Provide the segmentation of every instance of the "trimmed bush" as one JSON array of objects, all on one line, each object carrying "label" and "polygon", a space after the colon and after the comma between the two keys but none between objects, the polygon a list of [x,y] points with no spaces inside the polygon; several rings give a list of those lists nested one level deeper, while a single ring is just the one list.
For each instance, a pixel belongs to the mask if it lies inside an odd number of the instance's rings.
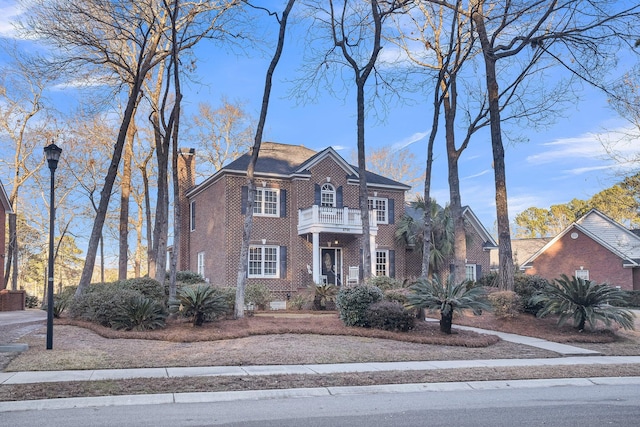
[{"label": "trimmed bush", "polygon": [[[199,274],[195,272],[191,271],[176,271],[176,282],[178,282],[187,285],[192,285],[206,283],[205,279]],[[165,278],[165,282],[168,282],[169,278],[169,274],[168,272]]]},{"label": "trimmed bush", "polygon": [[346,326],[357,326],[364,327],[368,326],[366,312],[370,305],[383,299],[383,293],[378,287],[366,285],[361,285],[349,288],[343,288],[337,293],[336,302],[339,312],[340,318]]},{"label": "trimmed bush", "polygon": [[151,330],[164,327],[167,315],[164,305],[153,299],[138,295],[124,301],[118,306],[111,321],[112,329],[136,330],[140,331]]},{"label": "trimmed bush", "polygon": [[383,292],[385,300],[393,302],[397,302],[405,306],[408,302],[408,295],[411,291],[407,288],[403,288],[401,289],[393,289],[387,290]]},{"label": "trimmed bush", "polygon": [[640,308],[640,291],[636,290],[632,291],[626,291],[625,305],[628,307]]},{"label": "trimmed bush", "polygon": [[544,289],[550,284],[545,278],[537,275],[530,275],[518,273],[514,277],[514,290],[520,297],[522,305],[522,310],[526,313],[535,314],[544,306],[538,302],[532,302],[532,297]]},{"label": "trimmed bush", "polygon": [[394,289],[398,289],[403,287],[403,283],[397,279],[386,276],[371,276],[367,281],[368,285],[377,287],[384,292],[388,290]]},{"label": "trimmed bush", "polygon": [[102,284],[90,285],[83,294],[73,299],[69,307],[69,313],[71,317],[78,318],[109,327],[111,327],[113,318],[117,311],[119,306],[123,304],[128,300],[137,296],[143,296],[140,292],[133,290],[120,288],[117,283]]},{"label": "trimmed bush", "polygon": [[512,291],[496,291],[498,292],[493,292],[488,295],[488,299],[493,309],[494,314],[498,317],[507,318],[511,318],[516,317],[521,310],[520,296],[516,293]]},{"label": "trimmed bush", "polygon": [[35,308],[38,306],[39,302],[38,297],[36,296],[28,295],[27,293],[25,300],[26,309],[27,308]]},{"label": "trimmed bush", "polygon": [[117,283],[117,286],[123,289],[137,291],[145,297],[160,302],[164,302],[166,297],[165,294],[164,286],[154,279],[147,277],[142,277],[140,278],[134,278],[122,281]]},{"label": "trimmed bush", "polygon": [[380,301],[370,305],[366,311],[366,322],[369,327],[379,329],[391,331],[400,331],[405,332],[414,328],[415,324],[415,316],[403,307],[403,305],[397,302],[385,301]]},{"label": "trimmed bush", "polygon": [[245,304],[253,304],[260,310],[265,310],[273,298],[271,292],[267,286],[263,284],[248,284],[245,289]]},{"label": "trimmed bush", "polygon": [[496,272],[490,272],[484,275],[476,281],[476,285],[486,287],[498,287],[498,273]]},{"label": "trimmed bush", "polygon": [[227,308],[225,314],[228,316],[233,316],[235,309],[236,291],[236,287],[216,287],[217,291],[223,296]]}]

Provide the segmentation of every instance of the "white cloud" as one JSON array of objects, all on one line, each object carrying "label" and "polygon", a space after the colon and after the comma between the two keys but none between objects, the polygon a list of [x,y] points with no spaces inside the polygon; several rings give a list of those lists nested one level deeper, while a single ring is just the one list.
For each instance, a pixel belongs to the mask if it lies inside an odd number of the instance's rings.
[{"label": "white cloud", "polygon": [[23,13],[19,5],[11,1],[7,1],[4,5],[0,6],[0,36],[4,37],[13,38],[17,36],[14,28],[13,23],[17,17]]},{"label": "white cloud", "polygon": [[112,76],[102,75],[104,76],[92,76],[82,79],[71,80],[57,85],[52,88],[55,90],[61,90],[79,88],[99,87],[106,86],[115,86],[121,83],[118,80]]},{"label": "white cloud", "polygon": [[430,132],[426,131],[424,132],[417,132],[393,144],[390,151],[393,153],[401,150],[411,145],[424,139]]},{"label": "white cloud", "polygon": [[464,180],[475,178],[485,175],[491,172],[491,169],[486,169],[482,171],[473,175],[461,178]]},{"label": "white cloud", "polygon": [[543,150],[539,153],[527,157],[526,162],[537,165],[558,162],[566,163],[568,159],[581,159],[604,160],[609,158],[606,147],[614,150],[618,153],[627,154],[636,153],[640,151],[638,147],[637,132],[634,135],[634,130],[629,128],[622,127],[611,131],[596,133],[585,133],[576,137],[562,138],[541,145]]}]

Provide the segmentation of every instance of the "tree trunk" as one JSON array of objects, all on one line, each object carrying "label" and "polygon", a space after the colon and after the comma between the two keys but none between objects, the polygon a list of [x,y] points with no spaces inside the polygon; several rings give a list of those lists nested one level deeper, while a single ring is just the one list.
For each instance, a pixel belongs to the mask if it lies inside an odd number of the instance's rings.
[{"label": "tree trunk", "polygon": [[119,222],[119,251],[118,274],[118,280],[127,280],[128,258],[128,238],[129,216],[129,204],[131,189],[131,168],[133,152],[133,142],[136,132],[135,121],[133,118],[127,132],[127,138],[124,151],[123,168],[121,183],[120,215]]},{"label": "tree trunk", "polygon": [[452,332],[453,309],[448,305],[445,310],[441,311],[440,328],[441,332],[447,334],[451,334]]},{"label": "tree trunk", "polygon": [[362,238],[363,264],[363,279],[366,281],[372,274],[372,267],[370,233],[370,220],[368,202],[368,193],[366,173],[365,134],[365,125],[364,86],[367,79],[360,78],[357,82],[357,139],[358,161],[359,183],[359,205],[361,211],[362,227],[363,231]]},{"label": "tree trunk", "polygon": [[17,215],[15,212],[8,215],[8,219],[9,243],[7,248],[6,263],[6,267],[4,281],[4,286],[6,289],[11,281],[11,289],[16,290],[17,288],[17,255],[18,251],[17,234]]},{"label": "tree trunk", "polygon": [[482,48],[485,67],[490,117],[490,129],[494,164],[495,186],[496,192],[495,197],[499,244],[499,289],[512,291],[514,287],[514,268],[513,264],[508,209],[504,149],[501,133],[499,97],[499,90],[496,72],[496,59],[486,31],[482,9],[482,1],[478,1],[478,8],[472,15]]},{"label": "tree trunk", "polygon": [[244,222],[242,239],[237,276],[236,300],[235,304],[234,313],[236,318],[244,318],[244,297],[245,289],[248,273],[248,257],[249,245],[253,223],[253,208],[255,199],[254,195],[255,191],[254,172],[258,157],[263,135],[268,110],[273,74],[279,61],[284,45],[286,27],[289,14],[296,0],[288,0],[287,4],[282,14],[276,50],[268,68],[266,75],[260,115],[256,131],[250,164],[247,169],[247,177],[248,197]]},{"label": "tree trunk", "polygon": [[456,85],[454,80],[455,76],[451,75],[448,87],[442,88],[445,92],[444,101],[445,129],[445,136],[447,152],[448,168],[448,180],[450,192],[450,211],[454,226],[454,240],[453,244],[454,252],[453,266],[450,280],[457,284],[464,280],[466,252],[466,239],[460,192],[458,161],[461,153],[456,149],[455,140],[455,123],[457,99]]},{"label": "tree trunk", "polygon": [[79,296],[90,284],[93,272],[97,250],[106,216],[109,203],[123,150],[128,129],[138,102],[142,82],[146,73],[142,73],[136,77],[134,83],[130,88],[128,100],[119,132],[114,148],[111,161],[101,194],[98,208],[89,240],[85,262],[78,287],[75,295]]}]

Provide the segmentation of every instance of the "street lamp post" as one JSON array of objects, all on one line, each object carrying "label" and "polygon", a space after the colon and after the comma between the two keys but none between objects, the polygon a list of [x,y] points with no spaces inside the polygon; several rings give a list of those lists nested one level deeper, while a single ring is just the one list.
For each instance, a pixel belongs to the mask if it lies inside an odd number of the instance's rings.
[{"label": "street lamp post", "polygon": [[44,148],[45,154],[51,174],[50,185],[50,208],[49,247],[48,270],[47,297],[47,320],[46,349],[53,349],[53,318],[54,300],[53,296],[54,288],[54,235],[55,219],[54,196],[54,181],[55,173],[62,150],[61,148],[52,143]]}]

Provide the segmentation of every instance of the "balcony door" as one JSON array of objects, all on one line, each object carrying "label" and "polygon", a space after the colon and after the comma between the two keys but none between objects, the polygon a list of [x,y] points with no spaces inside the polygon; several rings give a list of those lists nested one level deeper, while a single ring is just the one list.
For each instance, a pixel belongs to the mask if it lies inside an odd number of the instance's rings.
[{"label": "balcony door", "polygon": [[321,249],[321,282],[338,286],[342,286],[342,272],[343,268],[342,257],[342,248],[326,247]]}]

